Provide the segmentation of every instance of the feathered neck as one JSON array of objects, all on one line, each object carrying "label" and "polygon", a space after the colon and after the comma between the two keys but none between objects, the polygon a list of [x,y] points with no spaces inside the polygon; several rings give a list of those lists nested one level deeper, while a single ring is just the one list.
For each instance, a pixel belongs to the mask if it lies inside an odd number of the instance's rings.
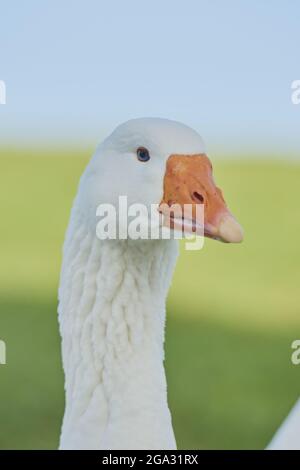
[{"label": "feathered neck", "polygon": [[65,241],[59,295],[59,316],[65,377],[66,407],[61,438],[61,448],[84,449],[130,449],[135,448],[150,449],[175,448],[175,443],[167,401],[165,375],[163,365],[163,352],[165,309],[165,302],[177,255],[177,243],[173,240],[97,240],[95,231],[85,223],[75,203]]}]

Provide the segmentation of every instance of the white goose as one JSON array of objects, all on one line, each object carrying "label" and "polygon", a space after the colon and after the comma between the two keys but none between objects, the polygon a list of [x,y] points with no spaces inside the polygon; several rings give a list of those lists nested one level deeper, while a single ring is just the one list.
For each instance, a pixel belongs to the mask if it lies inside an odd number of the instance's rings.
[{"label": "white goose", "polygon": [[300,437],[299,433],[300,429],[300,398],[291,411],[288,416],[280,427],[273,438],[267,449],[270,450],[300,450]]},{"label": "white goose", "polygon": [[[66,406],[60,444],[60,449],[175,449],[176,445],[167,398],[166,380],[163,363],[164,347],[165,301],[176,260],[178,248],[176,240],[99,240],[96,235],[96,208],[101,203],[118,204],[119,195],[128,195],[128,204],[139,202],[148,206],[162,201],[195,204],[205,203],[205,236],[229,242],[240,242],[243,236],[241,228],[227,209],[221,192],[214,184],[210,162],[205,154],[203,141],[195,131],[180,123],[163,119],[145,118],[128,121],[121,125],[100,145],[81,178],[65,240],[59,295],[59,316],[65,377]],[[182,223],[186,229],[192,226],[185,218]]]}]

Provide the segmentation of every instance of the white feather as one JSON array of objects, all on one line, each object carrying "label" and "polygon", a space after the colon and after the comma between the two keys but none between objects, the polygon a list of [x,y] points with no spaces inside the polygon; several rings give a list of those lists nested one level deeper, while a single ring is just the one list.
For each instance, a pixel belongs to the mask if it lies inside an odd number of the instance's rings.
[{"label": "white feather", "polygon": [[[66,405],[60,444],[60,449],[175,449],[176,445],[167,400],[166,378],[163,365],[164,349],[165,302],[177,255],[177,242],[173,240],[99,240],[96,236],[96,209],[99,203],[111,203],[116,205],[119,195],[128,195],[128,204],[139,202],[147,205],[159,203],[163,193],[163,180],[167,157],[173,153],[200,153],[205,150],[200,136],[193,130],[176,122],[151,118],[130,121],[120,126],[97,150],[82,176],[72,211],[71,218],[65,241],[59,293],[59,315],[65,383]],[[135,149],[140,146],[148,147],[152,160],[146,165],[137,161]]]},{"label": "white feather", "polygon": [[269,450],[300,450],[300,399],[298,401],[284,422],[275,435],[268,447]]}]

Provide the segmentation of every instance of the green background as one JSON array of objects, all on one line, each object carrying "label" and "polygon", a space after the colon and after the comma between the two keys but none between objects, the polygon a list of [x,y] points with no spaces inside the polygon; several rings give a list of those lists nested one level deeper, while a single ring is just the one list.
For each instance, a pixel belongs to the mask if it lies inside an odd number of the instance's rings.
[{"label": "green background", "polygon": [[[231,161],[219,159],[214,163],[216,181],[223,190],[228,204],[245,229],[245,242],[240,245],[226,245],[206,239],[204,249],[198,252],[182,250],[169,297],[166,336],[166,365],[169,387],[169,400],[179,448],[264,448],[299,395],[300,367],[291,364],[291,341],[300,338],[299,244],[300,222],[299,211],[300,189],[300,166],[295,163],[254,160],[249,157],[242,160]],[[63,409],[63,377],[60,359],[60,343],[57,320],[57,290],[61,258],[61,247],[79,177],[91,152],[24,152],[3,149],[0,153],[1,266],[0,273],[1,312],[0,317],[0,339],[5,340],[7,348],[7,365],[0,365],[0,448],[57,448]]]}]

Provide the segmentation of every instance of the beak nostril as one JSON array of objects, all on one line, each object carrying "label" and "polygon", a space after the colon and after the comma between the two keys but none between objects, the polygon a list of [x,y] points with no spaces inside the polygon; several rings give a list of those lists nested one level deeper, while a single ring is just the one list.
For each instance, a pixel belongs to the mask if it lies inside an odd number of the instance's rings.
[{"label": "beak nostril", "polygon": [[192,199],[196,202],[203,204],[204,202],[204,198],[201,194],[196,191],[192,193]]}]

